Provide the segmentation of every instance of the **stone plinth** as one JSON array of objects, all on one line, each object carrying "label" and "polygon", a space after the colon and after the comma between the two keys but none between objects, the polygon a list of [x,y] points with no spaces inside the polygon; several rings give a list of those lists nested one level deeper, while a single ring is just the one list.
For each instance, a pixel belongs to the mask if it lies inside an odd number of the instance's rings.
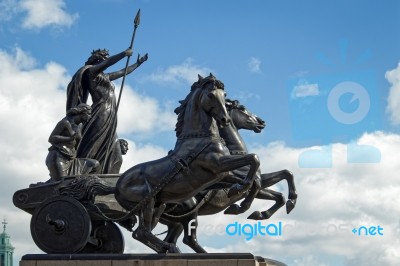
[{"label": "stone plinth", "polygon": [[20,266],[287,266],[280,262],[260,257],[257,257],[249,253],[208,253],[206,254],[31,254],[23,256],[20,262]]}]

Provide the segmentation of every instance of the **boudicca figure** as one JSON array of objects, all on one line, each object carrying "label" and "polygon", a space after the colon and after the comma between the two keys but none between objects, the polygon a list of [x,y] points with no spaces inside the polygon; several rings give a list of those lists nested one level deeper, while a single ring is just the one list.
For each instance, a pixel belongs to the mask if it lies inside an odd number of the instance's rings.
[{"label": "boudicca figure", "polygon": [[120,164],[115,161],[122,161],[122,155],[116,132],[117,122],[117,105],[114,85],[112,81],[132,72],[144,62],[148,59],[147,54],[142,57],[138,57],[137,61],[126,69],[122,69],[118,71],[109,73],[103,73],[107,68],[113,65],[125,57],[132,55],[132,50],[128,49],[110,57],[108,51],[99,49],[92,52],[85,65],[79,69],[73,77],[67,88],[67,102],[66,106],[67,110],[81,103],[86,103],[90,93],[92,100],[92,118],[83,126],[82,137],[77,149],[77,158],[89,158],[96,159],[101,164],[98,173],[106,174],[119,173],[119,167],[113,167]]}]

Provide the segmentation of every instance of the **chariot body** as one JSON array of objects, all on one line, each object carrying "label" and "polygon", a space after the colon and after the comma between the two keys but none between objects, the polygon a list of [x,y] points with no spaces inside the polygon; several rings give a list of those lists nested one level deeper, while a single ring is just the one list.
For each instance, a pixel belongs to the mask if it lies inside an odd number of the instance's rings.
[{"label": "chariot body", "polygon": [[117,219],[124,216],[126,212],[115,199],[113,192],[119,175],[102,175],[90,176],[66,176],[61,181],[53,182],[32,184],[29,188],[18,190],[13,197],[14,205],[32,215],[30,227],[33,240],[40,249],[47,253],[124,253],[124,241],[123,236],[119,228],[111,219]]}]

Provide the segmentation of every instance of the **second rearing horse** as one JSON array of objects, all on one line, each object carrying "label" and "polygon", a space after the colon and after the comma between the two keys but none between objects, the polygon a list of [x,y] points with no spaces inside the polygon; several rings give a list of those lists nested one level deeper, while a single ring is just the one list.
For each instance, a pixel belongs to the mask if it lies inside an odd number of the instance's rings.
[{"label": "second rearing horse", "polygon": [[259,160],[256,154],[231,155],[219,134],[218,126],[229,126],[230,119],[225,106],[224,84],[211,74],[203,79],[200,75],[199,80],[192,85],[190,92],[175,111],[178,115],[176,129],[177,141],[174,149],[166,157],[134,166],[122,174],[116,185],[115,196],[120,205],[139,217],[139,224],[132,236],[136,239],[159,253],[170,252],[178,252],[175,244],[162,241],[151,232],[165,208],[166,203],[177,203],[189,199],[204,190],[227,177],[232,170],[246,166],[250,166],[247,174],[240,184],[233,184],[228,192],[231,196],[245,194],[253,184],[254,178],[259,166]]}]

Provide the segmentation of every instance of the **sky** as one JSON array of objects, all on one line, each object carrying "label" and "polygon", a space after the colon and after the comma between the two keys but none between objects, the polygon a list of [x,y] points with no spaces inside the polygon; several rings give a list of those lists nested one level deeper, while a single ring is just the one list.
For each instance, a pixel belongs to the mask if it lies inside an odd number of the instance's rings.
[{"label": "sky", "polygon": [[[256,236],[247,241],[243,236],[229,236],[221,229],[232,223],[255,223],[245,219],[253,210],[266,210],[273,203],[257,200],[248,212],[238,216],[214,215],[212,224],[208,216],[200,218],[199,241],[210,252],[249,252],[281,261],[292,265],[398,265],[400,260],[400,180],[397,175],[400,170],[400,161],[397,155],[400,148],[400,2],[392,0],[383,2],[371,1],[250,1],[108,0],[0,0],[0,141],[1,159],[0,216],[8,219],[7,231],[15,248],[14,260],[16,264],[24,253],[42,253],[34,244],[29,231],[30,216],[12,205],[12,195],[16,190],[28,187],[32,183],[48,180],[48,172],[44,162],[49,145],[48,137],[57,122],[65,115],[66,87],[72,76],[84,63],[93,49],[106,48],[114,55],[129,47],[136,11],[141,9],[141,22],[136,34],[133,59],[148,52],[149,60],[127,77],[118,114],[118,135],[128,140],[130,149],[124,158],[123,171],[139,163],[162,157],[174,146],[176,117],[173,110],[189,91],[198,74],[207,75],[211,72],[224,83],[228,98],[237,100],[268,123],[262,133],[241,132],[250,151],[259,155],[263,173],[287,169],[293,172],[299,196],[296,207],[288,216],[283,208],[264,223],[284,224],[283,236],[274,237]],[[125,231],[125,253],[150,253],[150,249],[132,239]],[[383,235],[357,235],[351,231],[361,227],[383,227]],[[287,196],[287,185],[283,183],[271,187]],[[108,70],[117,70],[126,66],[123,60]],[[180,242],[179,246],[183,252],[192,252]],[[155,231],[162,232],[164,228],[160,225]],[[116,81],[116,87],[120,89],[121,81]]]}]

